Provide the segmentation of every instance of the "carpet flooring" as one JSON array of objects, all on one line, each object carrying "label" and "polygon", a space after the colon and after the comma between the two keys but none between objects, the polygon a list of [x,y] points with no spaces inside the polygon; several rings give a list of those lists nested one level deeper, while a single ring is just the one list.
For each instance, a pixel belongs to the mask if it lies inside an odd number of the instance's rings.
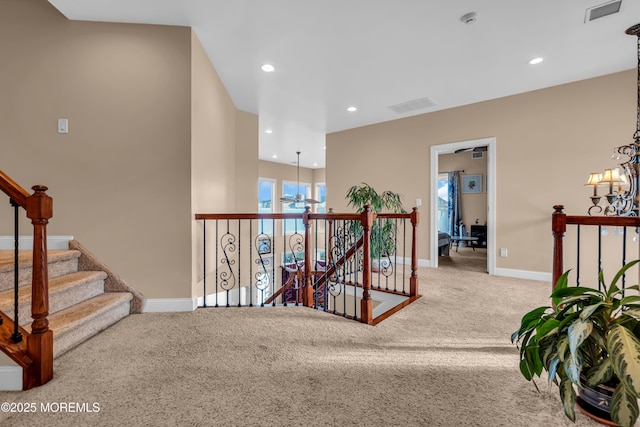
[{"label": "carpet flooring", "polygon": [[189,313],[134,314],[55,360],[55,378],[44,386],[24,392],[0,392],[0,403],[8,402],[13,409],[35,409],[35,413],[0,412],[0,425],[7,426],[450,426],[599,426],[579,412],[575,425],[564,417],[555,385],[547,392],[547,381],[539,381],[541,394],[518,373],[518,352],[509,339],[524,312],[546,303],[551,288],[548,283],[490,276],[483,272],[483,253],[463,247],[435,269],[419,269],[421,299],[374,327],[302,307],[202,309]]}]

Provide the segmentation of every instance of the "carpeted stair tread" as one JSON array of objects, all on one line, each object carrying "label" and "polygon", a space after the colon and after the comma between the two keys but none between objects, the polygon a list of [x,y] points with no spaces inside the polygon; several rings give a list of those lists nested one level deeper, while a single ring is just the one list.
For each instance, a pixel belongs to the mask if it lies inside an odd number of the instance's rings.
[{"label": "carpeted stair tread", "polygon": [[[76,250],[47,250],[47,258],[49,263],[80,257],[80,252]],[[14,250],[0,250],[0,272],[9,271],[13,270],[14,258]],[[33,252],[30,250],[21,250],[18,252],[19,262],[19,267],[28,266],[32,266]]]},{"label": "carpeted stair tread", "polygon": [[102,294],[53,314],[49,318],[49,328],[54,332],[54,358],[58,356],[125,317],[129,314],[132,294],[123,292],[110,292]]},{"label": "carpeted stair tread", "polygon": [[[78,250],[52,250],[48,252],[48,275],[50,279],[77,271],[78,261],[81,254]],[[0,250],[0,292],[14,287],[14,276],[13,272],[14,262],[14,252],[9,250]],[[18,255],[19,259],[19,282],[20,286],[25,286],[31,284],[32,264],[32,251],[19,251]]]},{"label": "carpeted stair tread", "polygon": [[[105,272],[82,271],[68,274],[58,277],[49,280],[49,313],[52,314],[88,299],[104,293],[104,281],[107,276]],[[24,286],[19,288],[19,311],[20,325],[24,326],[32,321],[30,314],[31,310],[31,296],[32,290],[31,286]],[[0,292],[0,311],[13,315],[14,305],[13,299],[14,293],[13,289]]]}]

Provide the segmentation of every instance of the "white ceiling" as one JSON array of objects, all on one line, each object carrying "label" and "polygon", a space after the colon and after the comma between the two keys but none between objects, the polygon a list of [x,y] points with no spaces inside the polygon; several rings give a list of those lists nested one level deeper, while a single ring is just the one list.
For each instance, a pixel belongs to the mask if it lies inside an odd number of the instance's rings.
[{"label": "white ceiling", "polygon": [[[179,25],[193,27],[237,108],[260,116],[260,159],[287,163],[296,162],[296,151],[301,150],[301,166],[324,167],[325,134],[333,132],[482,101],[634,68],[636,64],[636,38],[625,34],[627,28],[640,22],[640,0],[623,0],[620,13],[585,23],[585,10],[611,0],[215,0],[48,0],[69,19],[81,20]],[[398,114],[387,107],[428,96],[438,104],[434,107]],[[459,20],[467,12],[478,12],[477,21],[469,26]],[[264,73],[259,67],[269,62],[277,68],[274,73]],[[544,56],[544,62],[534,66],[528,64],[530,58]],[[359,110],[351,113],[345,109],[353,104]]]}]

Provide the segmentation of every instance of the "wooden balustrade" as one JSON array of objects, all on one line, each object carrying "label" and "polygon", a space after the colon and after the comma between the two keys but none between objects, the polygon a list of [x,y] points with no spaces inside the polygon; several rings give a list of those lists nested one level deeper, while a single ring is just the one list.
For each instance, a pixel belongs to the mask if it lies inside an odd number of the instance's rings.
[{"label": "wooden balustrade", "polygon": [[[30,333],[20,328],[21,334],[26,337],[26,342],[16,343],[7,338],[7,333],[3,331],[0,335],[0,348],[10,357],[23,368],[23,389],[27,389],[44,384],[53,378],[53,333],[48,327],[49,294],[48,288],[47,238],[46,227],[52,215],[52,199],[46,193],[48,187],[37,185],[31,188],[35,191],[31,195],[3,172],[0,170],[0,188],[10,199],[14,204],[25,209],[27,216],[33,225],[33,249],[32,294],[31,309],[33,321]],[[16,319],[10,319],[5,313],[0,313],[3,320],[1,328],[13,330]]]},{"label": "wooden balustrade", "polygon": [[[369,324],[375,324],[418,298],[417,228],[419,223],[419,214],[416,207],[412,213],[377,214],[368,207],[361,213],[335,213],[330,209],[328,213],[312,213],[309,206],[301,213],[276,213],[196,214],[194,219],[203,221],[203,254],[207,254],[207,220],[215,221],[216,258],[213,263],[220,265],[225,276],[215,267],[216,285],[214,295],[218,307],[218,281],[224,296],[219,297],[228,304],[232,288],[238,297],[250,295],[255,286],[256,292],[265,292],[265,288],[246,282],[240,283],[239,276],[256,278],[262,271],[252,275],[248,265],[257,265],[264,270],[263,257],[252,258],[251,253],[236,253],[237,264],[222,256],[223,241],[230,232],[233,236],[233,251],[252,246],[240,241],[250,236],[254,240],[262,236],[275,246],[276,236],[286,244],[290,236],[281,229],[277,231],[277,221],[296,220],[303,224],[303,228],[298,227],[294,234],[299,236],[299,249],[280,247],[278,254],[283,255],[283,260],[275,261],[276,249],[269,246],[267,254],[273,257],[269,272],[274,288],[265,294],[264,299],[254,303],[261,305],[275,305],[277,298],[281,298],[286,306],[285,295],[294,292],[296,304],[300,302],[307,307],[321,308],[319,301],[324,301],[322,294],[328,286],[343,285],[362,290],[358,307],[359,317],[355,315],[355,302],[353,314],[335,313]],[[395,253],[391,256],[400,258],[394,266],[405,265],[397,275],[394,269],[389,273],[394,280],[391,287],[382,288],[379,283],[372,289],[371,243],[371,232],[377,218],[411,224],[412,230],[396,231],[403,241],[397,245],[405,250],[404,254]],[[392,293],[409,297],[407,301],[377,317],[373,318],[372,290]],[[281,262],[284,269],[287,262],[298,264],[297,271],[290,271],[288,278],[283,275],[281,286],[277,286],[273,277],[276,273],[275,266]],[[205,259],[203,277],[204,295],[203,306],[207,308],[207,266],[211,262]],[[318,259],[314,259],[313,254],[317,253],[319,240],[325,253],[322,269],[317,268]],[[298,251],[305,258],[284,261],[286,252],[293,256]],[[253,235],[250,230],[261,230],[266,224],[270,234]],[[409,270],[408,286],[405,290],[404,273]],[[395,281],[398,277],[402,282],[402,289],[395,288]],[[343,278],[343,274],[359,278],[353,282]],[[231,265],[238,266],[237,275],[230,271]],[[242,272],[238,265],[242,260],[247,271]],[[260,227],[252,226],[251,221],[257,221]],[[410,266],[406,252],[410,248]],[[237,279],[237,283],[231,285],[228,281]],[[224,230],[218,236],[218,227]],[[250,221],[241,227],[242,221]],[[219,249],[221,253],[219,260],[217,254]],[[246,291],[241,291],[240,287],[246,287]],[[324,237],[319,239],[317,232]],[[378,271],[378,280],[382,276]]]},{"label": "wooden balustrade", "polygon": [[[640,218],[633,216],[628,217],[614,216],[573,216],[564,214],[564,205],[555,205],[552,217],[553,253],[552,278],[552,292],[561,275],[565,272],[565,246],[564,241],[567,230],[567,225],[573,225],[577,226],[577,246],[578,250],[576,263],[571,265],[571,268],[576,268],[577,280],[579,284],[580,266],[580,226],[590,226],[603,227],[633,227],[636,231],[640,231]],[[598,269],[602,268],[602,249],[599,241],[597,250],[598,264]],[[621,252],[621,263],[625,264],[625,249],[623,245]]]}]

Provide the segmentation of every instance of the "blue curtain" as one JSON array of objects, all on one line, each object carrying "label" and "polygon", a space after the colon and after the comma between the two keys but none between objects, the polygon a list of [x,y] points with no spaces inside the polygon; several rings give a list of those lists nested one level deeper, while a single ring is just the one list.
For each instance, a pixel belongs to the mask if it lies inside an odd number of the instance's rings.
[{"label": "blue curtain", "polygon": [[448,173],[448,226],[449,228],[448,233],[452,236],[459,235],[459,227],[461,220],[461,200],[459,188],[459,173],[455,171]]}]

